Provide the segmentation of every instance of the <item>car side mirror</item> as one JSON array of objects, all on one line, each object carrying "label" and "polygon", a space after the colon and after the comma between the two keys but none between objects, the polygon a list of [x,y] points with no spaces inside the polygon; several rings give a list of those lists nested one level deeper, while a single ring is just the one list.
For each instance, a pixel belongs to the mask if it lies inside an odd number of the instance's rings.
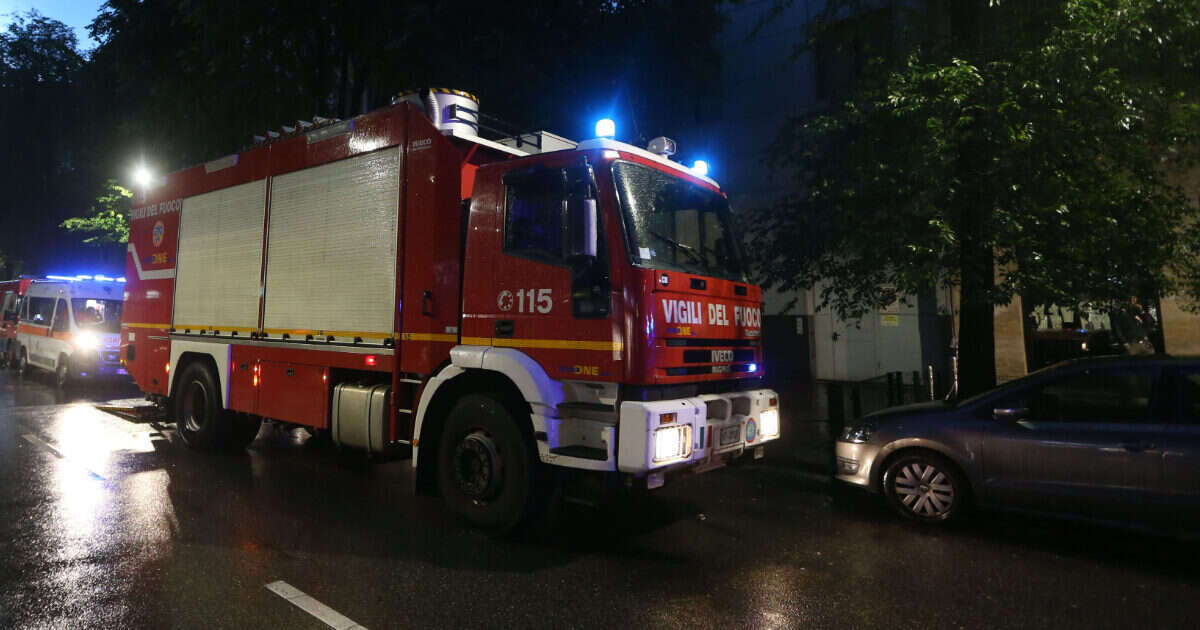
[{"label": "car side mirror", "polygon": [[995,408],[993,411],[993,419],[1000,421],[1005,421],[1012,422],[1028,419],[1030,410],[1027,408]]}]

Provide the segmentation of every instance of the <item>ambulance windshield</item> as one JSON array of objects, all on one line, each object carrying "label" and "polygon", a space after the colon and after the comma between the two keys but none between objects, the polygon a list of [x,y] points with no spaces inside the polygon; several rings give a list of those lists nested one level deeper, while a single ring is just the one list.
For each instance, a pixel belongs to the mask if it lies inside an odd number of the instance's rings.
[{"label": "ambulance windshield", "polygon": [[91,298],[72,298],[71,303],[77,326],[83,329],[98,330],[111,333],[119,333],[123,303],[119,300],[110,300]]},{"label": "ambulance windshield", "polygon": [[627,162],[615,162],[613,169],[618,198],[627,227],[628,245],[633,263],[641,267],[672,270],[745,282],[746,275],[735,234],[731,228],[728,203],[722,195],[659,170]]}]

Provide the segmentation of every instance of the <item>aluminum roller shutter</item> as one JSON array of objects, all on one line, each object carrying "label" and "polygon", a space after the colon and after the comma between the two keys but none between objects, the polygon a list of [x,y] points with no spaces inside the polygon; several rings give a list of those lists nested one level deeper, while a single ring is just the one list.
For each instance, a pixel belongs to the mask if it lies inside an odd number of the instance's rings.
[{"label": "aluminum roller shutter", "polygon": [[[270,331],[313,331],[391,335],[395,301],[399,148],[391,148],[276,177],[272,181],[265,301],[264,328]],[[381,340],[367,337],[364,341],[378,344]]]},{"label": "aluminum roller shutter", "polygon": [[182,199],[173,318],[173,327],[256,328],[258,321],[263,223],[265,204],[265,179]]}]

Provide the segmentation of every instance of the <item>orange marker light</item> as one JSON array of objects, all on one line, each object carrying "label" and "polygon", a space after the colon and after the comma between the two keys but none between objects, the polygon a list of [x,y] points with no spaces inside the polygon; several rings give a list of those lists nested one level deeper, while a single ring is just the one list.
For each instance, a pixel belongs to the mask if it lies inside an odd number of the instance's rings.
[{"label": "orange marker light", "polygon": [[676,421],[676,413],[673,412],[660,415],[660,425],[670,424]]},{"label": "orange marker light", "polygon": [[370,367],[374,367],[377,363],[377,359],[375,355],[366,355],[365,360],[365,365]]},{"label": "orange marker light", "polygon": [[170,364],[169,362],[165,364],[165,372],[169,373],[170,369]]}]

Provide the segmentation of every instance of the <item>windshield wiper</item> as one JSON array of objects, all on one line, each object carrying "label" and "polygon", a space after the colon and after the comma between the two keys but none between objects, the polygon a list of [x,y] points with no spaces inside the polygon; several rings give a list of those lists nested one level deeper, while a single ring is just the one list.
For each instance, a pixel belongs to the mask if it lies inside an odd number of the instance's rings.
[{"label": "windshield wiper", "polygon": [[647,230],[648,233],[675,247],[676,249],[685,253],[696,263],[707,268],[705,262],[700,255],[696,253],[695,248],[661,234],[653,230]]}]

